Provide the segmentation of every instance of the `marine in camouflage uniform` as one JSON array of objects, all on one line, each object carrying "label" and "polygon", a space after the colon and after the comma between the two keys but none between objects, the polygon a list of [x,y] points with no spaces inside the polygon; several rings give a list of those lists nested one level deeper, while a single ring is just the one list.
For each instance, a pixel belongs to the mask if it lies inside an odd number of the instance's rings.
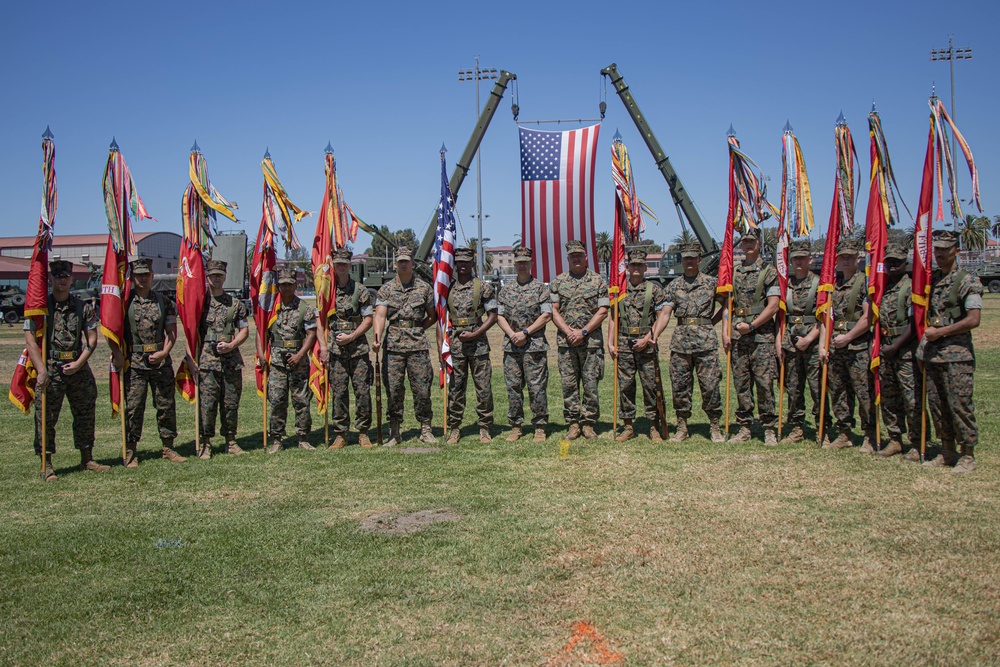
[{"label": "marine in camouflage uniform", "polygon": [[[838,270],[832,298],[834,325],[828,358],[828,381],[830,401],[836,428],[839,432],[837,438],[823,444],[826,449],[837,449],[852,446],[851,433],[854,426],[854,405],[856,400],[864,441],[861,452],[872,453],[877,442],[872,399],[874,377],[869,370],[870,359],[869,304],[867,298],[867,281],[864,273],[856,269],[860,246],[848,239],[840,242],[837,249]],[[821,349],[821,359],[825,355]]]},{"label": "marine in camouflage uniform", "polygon": [[210,439],[215,435],[217,413],[221,415],[221,434],[225,440],[223,452],[236,455],[244,453],[236,442],[239,406],[241,401],[244,362],[239,347],[249,336],[248,314],[243,303],[221,289],[226,277],[227,265],[224,261],[212,260],[207,263],[206,272],[210,294],[204,306],[200,329],[203,342],[199,362],[200,443],[198,457],[207,460],[211,455]]},{"label": "marine in camouflage uniform", "polygon": [[[817,429],[819,422],[821,379],[821,363],[819,355],[819,325],[815,313],[820,278],[808,269],[811,258],[811,244],[808,240],[791,242],[788,255],[795,272],[789,277],[786,299],[785,329],[781,344],[785,373],[785,387],[788,399],[788,409],[786,422],[790,429],[782,444],[801,442],[804,438],[805,412],[805,392],[807,384],[812,400],[812,412]],[[829,424],[829,408],[823,423]]]},{"label": "marine in camouflage uniform", "polygon": [[[557,327],[558,365],[561,378],[564,406],[564,416],[569,427],[567,438],[573,440],[582,434],[589,439],[597,438],[595,427],[600,414],[598,386],[604,372],[604,344],[601,324],[607,316],[610,303],[607,280],[586,267],[586,249],[581,242],[573,240],[565,244],[570,270],[559,275],[549,284],[553,308],[553,320]],[[581,384],[583,396],[582,403],[580,397]]]},{"label": "marine in camouflage uniform", "polygon": [[[125,340],[128,353],[128,361],[124,375],[124,389],[126,405],[126,467],[138,466],[137,448],[142,432],[148,391],[152,389],[153,403],[156,411],[158,431],[162,444],[162,457],[174,462],[187,461],[173,450],[173,444],[177,434],[174,377],[170,356],[177,337],[177,316],[175,302],[150,288],[152,280],[151,259],[141,258],[131,262],[133,289],[126,305],[125,328]],[[113,354],[116,348],[112,345]]]},{"label": "marine in camouflage uniform", "polygon": [[917,358],[925,364],[927,383],[927,399],[936,432],[942,443],[942,452],[924,464],[930,466],[954,466],[954,471],[964,473],[975,470],[974,448],[978,442],[978,429],[973,398],[975,359],[971,330],[980,324],[983,288],[979,278],[957,267],[958,235],[949,231],[936,232],[933,242],[935,261],[938,266],[932,277],[927,327],[917,350]]},{"label": "marine in camouflage uniform", "polygon": [[721,442],[725,440],[719,424],[722,411],[720,389],[722,374],[718,350],[718,339],[713,325],[722,315],[715,312],[717,278],[699,271],[701,244],[693,243],[680,246],[684,275],[671,281],[666,288],[666,319],[675,314],[678,318],[670,343],[670,374],[674,409],[678,422],[672,441],[682,441],[688,437],[687,421],[691,418],[694,379],[697,375],[702,398],[702,407],[709,418],[712,442]]},{"label": "marine in camouflage uniform", "polygon": [[421,441],[431,445],[437,442],[431,430],[432,412],[430,393],[433,372],[430,361],[429,346],[425,331],[436,320],[432,287],[413,273],[413,249],[401,245],[396,252],[397,276],[381,287],[376,297],[375,338],[376,354],[384,345],[383,382],[387,389],[389,401],[390,438],[385,446],[393,446],[402,442],[400,429],[404,413],[404,381],[409,376],[416,420],[421,424]]},{"label": "marine in camouflage uniform", "polygon": [[53,288],[48,298],[48,316],[46,321],[47,359],[42,359],[39,339],[35,338],[36,324],[34,317],[25,318],[24,327],[28,355],[36,369],[45,369],[37,376],[34,444],[36,455],[42,454],[42,391],[46,402],[46,467],[42,474],[42,480],[51,481],[56,479],[49,456],[56,452],[56,426],[65,396],[68,400],[73,419],[73,441],[81,456],[80,470],[107,471],[109,467],[93,461],[92,455],[95,436],[96,382],[89,365],[89,359],[96,347],[98,319],[92,306],[69,294],[73,268],[69,261],[57,260],[50,263]]},{"label": "marine in camouflage uniform", "polygon": [[774,382],[779,379],[774,345],[775,331],[774,315],[777,311],[780,294],[777,272],[774,266],[764,263],[759,256],[761,245],[757,233],[751,232],[741,237],[740,246],[746,256],[743,263],[735,267],[731,340],[732,352],[732,374],[738,401],[736,421],[740,428],[736,435],[730,438],[730,443],[751,440],[755,391],[758,415],[765,432],[765,445],[777,445],[775,430],[777,423],[774,394]]},{"label": "marine in camouflage uniform", "polygon": [[518,272],[517,279],[507,283],[501,288],[498,300],[498,323],[505,334],[503,342],[504,360],[504,375],[508,396],[508,419],[512,429],[506,440],[512,443],[520,437],[524,419],[524,390],[527,386],[535,432],[534,441],[539,442],[546,440],[545,428],[548,420],[548,402],[547,398],[548,370],[547,352],[549,348],[545,335],[546,324],[551,320],[551,294],[547,285],[531,275],[532,249],[522,246],[514,250],[514,263]]},{"label": "marine in camouflage uniform", "polygon": [[[889,439],[887,446],[876,453],[883,458],[902,453],[902,434],[908,431],[910,444],[919,447],[920,439],[921,419],[917,391],[917,379],[919,372],[915,356],[917,343],[912,326],[911,278],[905,272],[908,255],[906,248],[898,244],[888,244],[885,254],[887,282],[880,309],[881,350],[879,370],[881,386],[881,414]],[[914,449],[913,459],[919,460],[919,453]]]},{"label": "marine in camouflage uniform", "polygon": [[333,256],[335,279],[334,283],[336,312],[329,316],[327,338],[325,348],[329,352],[324,360],[328,365],[335,437],[331,449],[339,449],[346,445],[346,435],[350,428],[350,389],[352,384],[355,398],[355,426],[359,432],[359,443],[364,449],[372,446],[368,434],[372,420],[371,388],[373,372],[366,332],[372,325],[374,310],[374,299],[366,287],[350,278],[349,271],[353,257],[350,250],[338,249]]},{"label": "marine in camouflage uniform", "polygon": [[481,443],[491,442],[490,429],[493,423],[492,366],[490,360],[490,345],[485,333],[496,323],[498,306],[493,286],[472,275],[475,253],[470,248],[458,248],[454,251],[456,281],[451,285],[447,299],[450,349],[453,367],[449,382],[448,409],[449,444],[457,444],[460,438],[460,428],[465,409],[468,377],[472,376],[477,398],[477,411]]},{"label": "marine in camouflage uniform", "polygon": [[312,394],[309,384],[309,355],[315,341],[317,312],[315,308],[302,301],[295,293],[296,271],[290,267],[283,267],[278,273],[279,302],[276,309],[275,320],[269,330],[271,350],[267,390],[268,400],[271,406],[267,453],[275,453],[281,450],[286,428],[289,395],[295,412],[296,431],[299,448],[310,450],[315,448],[307,441],[313,424],[310,409]]},{"label": "marine in camouflage uniform", "polygon": [[[656,341],[668,323],[666,309],[667,297],[661,285],[645,280],[647,252],[639,247],[628,252],[628,264],[629,282],[617,305],[617,322],[612,321],[608,340],[616,340],[615,344],[608,347],[609,354],[618,360],[619,397],[620,401],[619,415],[623,422],[623,429],[614,439],[620,443],[634,437],[633,421],[636,415],[636,377],[637,373],[642,387],[645,413],[651,424],[650,438],[658,442],[663,438],[657,427],[659,423],[656,400],[657,393],[662,393],[662,387],[658,387],[656,370],[659,363],[659,351]],[[613,336],[617,328],[617,339]]]}]

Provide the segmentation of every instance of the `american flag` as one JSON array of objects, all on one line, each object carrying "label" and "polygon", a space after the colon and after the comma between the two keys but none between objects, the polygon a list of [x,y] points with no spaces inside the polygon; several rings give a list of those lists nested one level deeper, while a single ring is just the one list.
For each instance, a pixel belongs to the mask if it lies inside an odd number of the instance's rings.
[{"label": "american flag", "polygon": [[454,252],[456,240],[456,224],[453,211],[454,199],[451,192],[446,172],[445,151],[442,146],[441,157],[441,196],[438,208],[438,224],[435,242],[433,271],[434,279],[434,301],[437,314],[438,325],[442,331],[442,346],[441,353],[449,374],[453,368],[450,351],[450,342],[447,331],[448,323],[447,300],[454,272]]},{"label": "american flag", "polygon": [[589,266],[597,269],[597,260],[594,215],[594,181],[599,124],[587,127],[560,132],[531,130],[520,127],[522,195],[522,240],[525,246],[533,248],[534,274],[546,283],[568,268],[564,248],[565,241],[580,240],[587,249]]}]

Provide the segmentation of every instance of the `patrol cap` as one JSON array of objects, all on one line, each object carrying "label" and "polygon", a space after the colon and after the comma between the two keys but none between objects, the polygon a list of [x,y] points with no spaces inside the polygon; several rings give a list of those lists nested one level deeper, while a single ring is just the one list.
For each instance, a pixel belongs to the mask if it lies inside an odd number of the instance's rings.
[{"label": "patrol cap", "polygon": [[353,257],[352,251],[346,248],[339,248],[333,252],[333,264],[351,264]]},{"label": "patrol cap", "polygon": [[743,244],[742,243],[748,240],[759,241],[761,240],[759,229],[753,228],[742,232],[739,243]]},{"label": "patrol cap", "polygon": [[475,260],[475,253],[471,248],[465,247],[461,247],[454,250],[454,257],[456,262],[470,262]]},{"label": "patrol cap", "polygon": [[647,251],[642,248],[634,248],[628,251],[627,256],[628,264],[645,264],[647,260]]},{"label": "patrol cap", "polygon": [[933,233],[933,247],[946,249],[957,245],[959,241],[959,235],[953,231],[945,230],[938,230]]},{"label": "patrol cap", "polygon": [[906,262],[909,256],[906,248],[901,244],[897,243],[891,243],[886,246],[885,257],[886,260],[892,259]]},{"label": "patrol cap", "polygon": [[586,254],[586,249],[584,245],[581,241],[577,240],[571,240],[565,243],[565,248],[567,255],[572,254],[581,253]]},{"label": "patrol cap", "polygon": [[802,257],[811,257],[811,242],[807,240],[799,240],[790,243],[788,256],[789,258]]},{"label": "patrol cap", "polygon": [[702,255],[702,250],[700,244],[696,243],[684,243],[679,246],[681,258],[700,258]]},{"label": "patrol cap", "polygon": [[280,268],[278,272],[278,284],[297,284],[297,270],[293,267],[287,265]]},{"label": "patrol cap", "polygon": [[226,275],[227,271],[227,262],[220,260],[211,260],[207,262],[206,275]]},{"label": "patrol cap", "polygon": [[53,277],[68,277],[72,275],[72,266],[71,262],[64,260],[55,260],[49,263],[49,268],[50,272]]},{"label": "patrol cap", "polygon": [[530,262],[533,254],[532,249],[522,246],[517,248],[513,251],[514,259],[513,258],[514,263],[525,262]]},{"label": "patrol cap", "polygon": [[151,259],[143,257],[132,261],[130,264],[131,271],[133,275],[151,274]]},{"label": "patrol cap", "polygon": [[837,256],[846,255],[852,255],[856,256],[860,254],[861,249],[858,243],[851,239],[842,239],[837,246]]},{"label": "patrol cap", "polygon": [[413,257],[413,249],[407,246],[399,246],[396,250],[396,261],[405,260],[412,261]]}]

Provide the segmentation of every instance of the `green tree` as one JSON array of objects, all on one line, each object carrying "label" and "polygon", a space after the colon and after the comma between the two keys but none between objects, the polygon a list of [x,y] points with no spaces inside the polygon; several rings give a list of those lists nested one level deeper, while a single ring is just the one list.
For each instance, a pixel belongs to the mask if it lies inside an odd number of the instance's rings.
[{"label": "green tree", "polygon": [[613,252],[613,237],[609,232],[604,231],[597,233],[596,244],[596,248],[598,260],[604,263],[608,268],[608,276],[610,279],[610,263]]},{"label": "green tree", "polygon": [[662,253],[662,246],[651,239],[641,239],[629,247],[634,248],[642,248],[646,250],[647,254],[651,254]]},{"label": "green tree", "polygon": [[768,258],[773,258],[775,254],[777,246],[777,227],[762,227],[762,254]]},{"label": "green tree", "polygon": [[684,228],[681,233],[673,238],[669,247],[668,250],[678,250],[680,245],[691,243],[697,243],[698,241],[697,237],[689,229]]},{"label": "green tree", "polygon": [[888,242],[900,244],[905,248],[912,248],[914,238],[912,230],[893,228],[888,229]]},{"label": "green tree", "polygon": [[[483,262],[484,270],[484,274],[488,274],[492,273],[493,268],[492,264],[493,260],[493,256],[484,247],[484,257]],[[468,241],[468,246],[477,256],[478,250],[478,238],[470,238]]]},{"label": "green tree", "polygon": [[990,232],[993,237],[1000,239],[1000,215],[995,215],[991,223]]},{"label": "green tree", "polygon": [[[410,228],[405,229],[394,232],[389,229],[385,224],[378,229],[385,237],[392,240],[396,247],[401,245],[405,245],[414,249],[415,252],[419,246],[419,242],[414,231]],[[389,247],[385,240],[380,235],[373,235],[371,245],[364,251],[370,258],[383,258],[387,256],[391,258],[393,254],[393,249]]]},{"label": "green tree", "polygon": [[967,214],[962,222],[959,223],[959,228],[960,243],[962,248],[968,250],[984,250],[986,246],[986,239],[990,229],[990,221],[988,217],[984,216],[975,216],[971,214]]},{"label": "green tree", "polygon": [[285,265],[304,270],[305,278],[304,288],[310,291],[313,287],[313,280],[311,262],[311,250],[308,251],[302,247],[292,249],[285,250]]}]

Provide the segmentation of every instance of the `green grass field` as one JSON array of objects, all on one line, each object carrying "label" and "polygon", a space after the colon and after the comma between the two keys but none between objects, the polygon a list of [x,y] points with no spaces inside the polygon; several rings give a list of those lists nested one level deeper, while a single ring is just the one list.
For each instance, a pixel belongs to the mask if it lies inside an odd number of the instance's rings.
[{"label": "green grass field", "polygon": [[[979,356],[976,395],[981,438],[977,471],[967,476],[863,455],[856,450],[822,451],[812,443],[766,449],[759,440],[739,445],[711,444],[697,394],[693,437],[685,443],[653,446],[645,436],[620,445],[610,441],[611,373],[602,381],[602,439],[572,442],[568,457],[560,457],[561,403],[554,365],[550,377],[551,438],[545,443],[478,443],[473,415],[467,412],[464,442],[435,453],[410,454],[388,449],[290,450],[269,457],[261,449],[261,405],[248,376],[241,414],[241,442],[249,455],[173,464],[160,460],[151,404],[137,471],[120,466],[119,423],[110,419],[104,363],[99,370],[98,459],[115,466],[106,474],[76,472],[66,407],[55,461],[59,482],[42,484],[31,448],[32,422],[4,401],[0,437],[0,664],[217,665],[532,665],[873,664],[986,665],[1000,662],[1000,460],[996,445],[1000,380],[1000,299],[988,295],[982,327],[974,333]],[[0,377],[9,378],[23,341],[19,330],[0,328]],[[193,410],[179,401],[180,452],[193,456]],[[497,425],[506,423],[507,399],[498,362],[494,378]],[[440,392],[435,392],[435,429],[440,434]],[[322,444],[322,418],[316,418],[313,442]],[[417,435],[408,401],[408,434]]]}]

